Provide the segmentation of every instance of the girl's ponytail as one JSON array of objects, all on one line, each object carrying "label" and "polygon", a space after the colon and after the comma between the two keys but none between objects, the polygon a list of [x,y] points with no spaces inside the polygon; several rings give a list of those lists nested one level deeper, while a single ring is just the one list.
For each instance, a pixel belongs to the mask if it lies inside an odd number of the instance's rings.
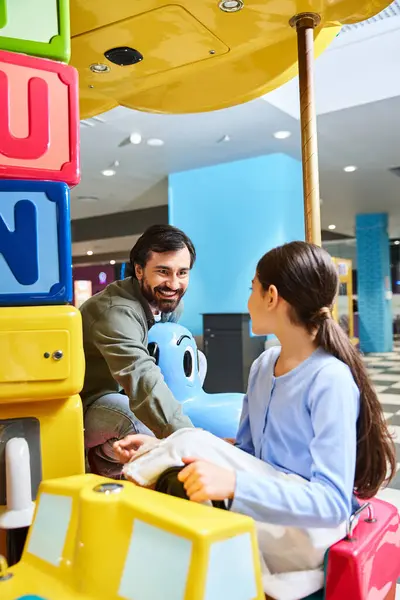
[{"label": "girl's ponytail", "polygon": [[330,315],[329,309],[323,307],[312,320],[314,325],[318,327],[316,341],[324,350],[348,365],[360,392],[360,413],[357,428],[357,455],[355,485],[356,492],[361,498],[368,499],[376,495],[383,483],[388,483],[395,474],[397,467],[395,447],[386,422],[380,402],[369,378],[366,368],[358,351],[352,344],[346,334]]},{"label": "girl's ponytail", "polygon": [[360,392],[360,413],[357,426],[357,454],[355,488],[360,497],[371,498],[376,494],[383,483],[389,481],[396,473],[396,456],[395,447],[387,427],[382,408],[358,350],[353,346],[344,331],[332,318],[330,310],[336,299],[339,283],[338,273],[329,254],[318,246],[303,242],[292,242],[272,250],[262,257],[257,266],[257,276],[265,292],[272,285],[276,287],[279,294],[291,307],[291,316],[293,323],[306,327],[310,334],[316,334],[316,343],[326,351],[348,365]]}]

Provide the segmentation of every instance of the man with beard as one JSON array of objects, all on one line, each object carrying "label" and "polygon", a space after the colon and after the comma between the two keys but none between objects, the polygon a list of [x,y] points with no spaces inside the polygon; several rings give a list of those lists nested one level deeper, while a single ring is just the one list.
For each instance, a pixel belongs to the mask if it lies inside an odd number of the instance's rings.
[{"label": "man with beard", "polygon": [[167,386],[159,369],[147,349],[148,331],[156,321],[177,321],[181,311],[180,302],[188,286],[190,272],[196,257],[194,246],[189,238],[181,231],[169,225],[155,225],[147,230],[139,239],[130,252],[130,276],[123,280],[114,282],[84,303],[81,308],[86,369],[84,387],[81,395],[84,409],[85,443],[89,465],[92,472],[113,478],[120,477],[121,468],[113,447],[115,442],[130,434],[154,435],[158,438],[166,437],[178,429],[192,426],[191,421],[183,415],[180,403],[176,400]]}]

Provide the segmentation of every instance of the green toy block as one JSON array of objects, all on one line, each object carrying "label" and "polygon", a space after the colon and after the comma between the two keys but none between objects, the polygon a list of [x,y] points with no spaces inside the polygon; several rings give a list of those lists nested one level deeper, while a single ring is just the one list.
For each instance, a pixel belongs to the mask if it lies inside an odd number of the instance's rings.
[{"label": "green toy block", "polygon": [[70,27],[69,0],[0,0],[0,50],[21,53],[68,63],[70,59]]}]

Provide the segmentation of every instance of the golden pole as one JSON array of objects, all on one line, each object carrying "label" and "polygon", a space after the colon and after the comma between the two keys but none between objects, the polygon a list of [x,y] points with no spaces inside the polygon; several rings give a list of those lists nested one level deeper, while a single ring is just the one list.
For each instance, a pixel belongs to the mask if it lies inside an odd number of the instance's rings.
[{"label": "golden pole", "polygon": [[300,112],[302,147],[305,228],[306,232],[306,241],[321,245],[320,198],[319,185],[317,131],[313,72],[314,64],[314,28],[319,25],[321,19],[319,15],[312,13],[304,13],[294,16],[290,21],[290,25],[295,28],[297,32],[300,104]]}]

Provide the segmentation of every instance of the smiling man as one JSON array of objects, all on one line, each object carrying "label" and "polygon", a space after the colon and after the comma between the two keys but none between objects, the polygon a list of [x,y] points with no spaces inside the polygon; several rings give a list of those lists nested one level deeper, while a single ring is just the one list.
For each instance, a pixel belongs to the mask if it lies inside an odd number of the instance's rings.
[{"label": "smiling man", "polygon": [[85,442],[91,471],[109,477],[117,478],[122,470],[113,447],[114,442],[132,433],[154,434],[159,438],[165,438],[174,431],[191,425],[190,420],[183,415],[180,403],[176,400],[165,383],[162,374],[147,350],[148,329],[157,321],[177,321],[181,311],[180,302],[188,286],[190,272],[196,257],[195,249],[190,239],[181,231],[169,225],[155,225],[147,230],[139,239],[130,253],[131,276],[121,281],[116,281],[84,303],[81,308],[83,323],[83,337],[86,365],[85,384],[81,395],[84,408]]}]

